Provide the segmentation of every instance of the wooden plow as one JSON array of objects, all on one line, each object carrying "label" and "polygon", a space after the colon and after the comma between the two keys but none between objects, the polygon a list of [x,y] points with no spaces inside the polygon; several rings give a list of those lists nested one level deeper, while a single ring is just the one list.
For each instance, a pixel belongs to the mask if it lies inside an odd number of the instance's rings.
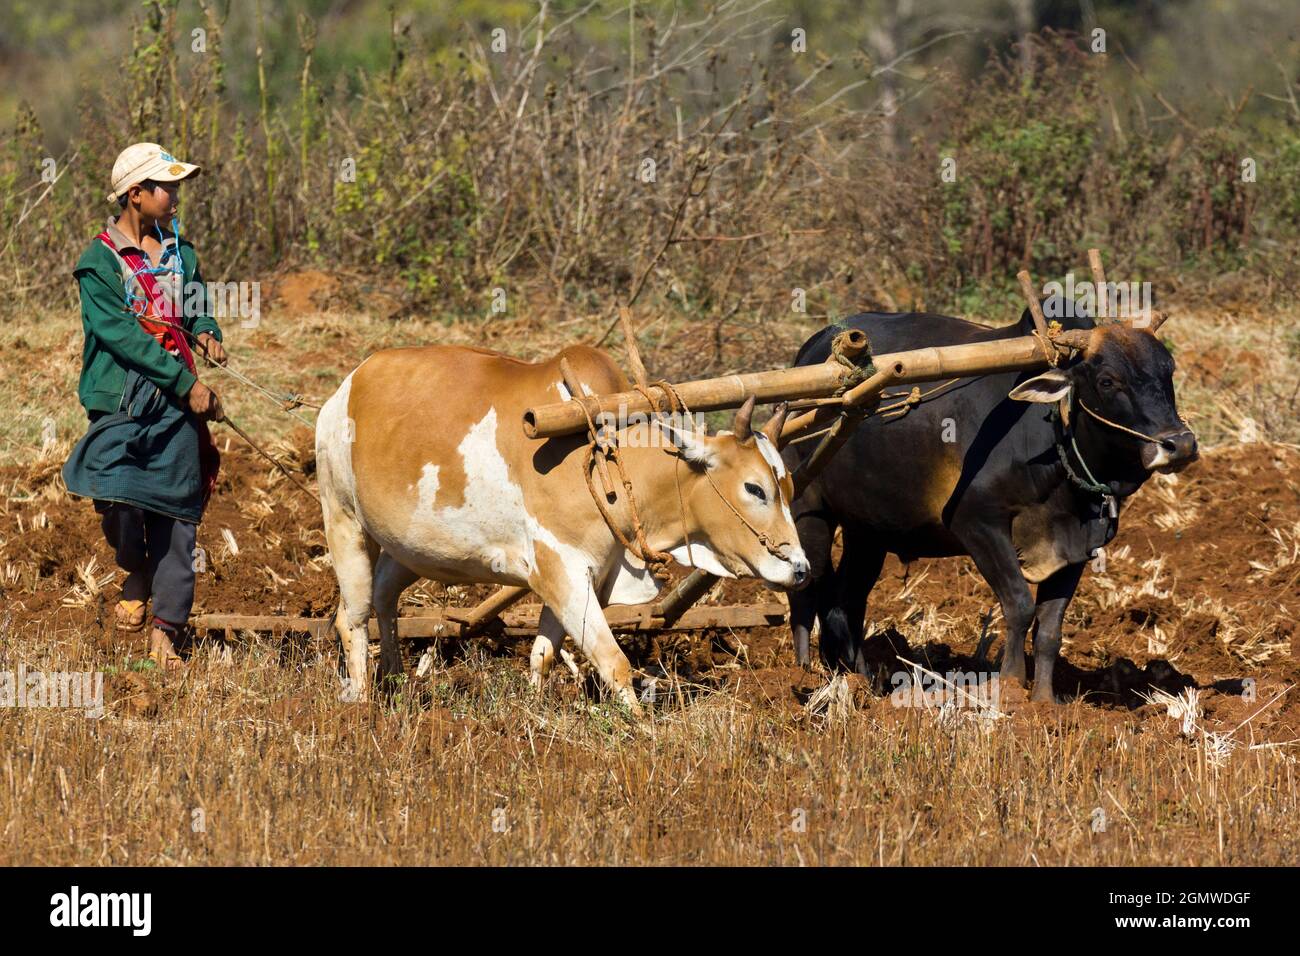
[{"label": "wooden plow", "polygon": [[[611,606],[604,613],[614,633],[693,631],[780,625],[786,620],[786,606],[778,601],[765,604],[692,607],[668,622],[657,611],[657,605]],[[397,617],[398,639],[462,638],[483,632],[499,618],[501,636],[513,638],[536,637],[541,605],[512,609],[499,608],[502,602],[499,592],[484,602],[487,608],[428,608],[415,615]],[[193,621],[196,632],[220,633],[228,641],[234,641],[238,632],[306,633],[319,640],[328,641],[335,635],[333,619],[271,615],[205,614],[196,616]],[[368,621],[371,640],[379,641],[377,620]],[[509,588],[506,592],[523,591],[518,595],[510,594],[512,604],[527,593],[527,589]]]}]

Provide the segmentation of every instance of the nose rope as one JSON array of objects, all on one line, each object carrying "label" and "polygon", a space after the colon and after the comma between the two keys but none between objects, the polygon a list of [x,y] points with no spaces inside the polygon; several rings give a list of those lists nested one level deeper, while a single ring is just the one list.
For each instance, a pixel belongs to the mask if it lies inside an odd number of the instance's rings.
[{"label": "nose rope", "polygon": [[[766,533],[756,528],[748,521],[722,492],[714,481],[711,475],[706,471],[705,476],[718,497],[722,500],[741,523],[754,535],[770,554],[784,561],[789,561],[787,550],[790,544],[789,542],[782,542],[775,547],[771,544],[771,540]],[[777,490],[778,505],[781,502],[779,484]]]},{"label": "nose rope", "polygon": [[[1115,497],[1110,486],[1097,480],[1078,446],[1073,429],[1065,426],[1057,408],[1053,406],[1053,417],[1061,423],[1077,460],[1086,477],[1079,476],[1070,465],[1066,449],[1059,439],[1055,443],[1058,457],[1070,482],[1083,491],[1100,495],[1107,506],[1112,518],[1117,514]],[[1078,398],[1076,403],[1089,415],[1101,423],[1118,431],[1157,445],[1163,445],[1164,440],[1117,423],[1099,414]],[[1186,423],[1179,419],[1184,429],[1176,434],[1192,434]]]},{"label": "nose rope", "polygon": [[[1163,440],[1125,426],[1104,417],[1090,408],[1080,399],[1077,403],[1085,412],[1100,422],[1112,428],[1151,443],[1159,445],[1163,444]],[[1187,427],[1185,422],[1179,419],[1179,423],[1183,425],[1183,431],[1174,434],[1191,434],[1191,429]]]}]

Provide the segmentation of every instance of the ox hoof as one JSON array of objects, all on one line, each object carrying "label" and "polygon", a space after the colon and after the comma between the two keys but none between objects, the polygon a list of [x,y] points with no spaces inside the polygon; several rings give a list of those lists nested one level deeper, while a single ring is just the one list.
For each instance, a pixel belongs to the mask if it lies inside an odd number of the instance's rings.
[{"label": "ox hoof", "polygon": [[1057,704],[1058,702],[1050,687],[1041,687],[1035,683],[1030,698],[1030,703],[1044,703]]}]

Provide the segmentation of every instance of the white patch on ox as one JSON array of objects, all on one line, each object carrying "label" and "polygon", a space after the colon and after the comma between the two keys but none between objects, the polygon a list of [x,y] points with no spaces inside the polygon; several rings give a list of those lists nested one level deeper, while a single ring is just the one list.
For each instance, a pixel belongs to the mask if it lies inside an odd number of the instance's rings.
[{"label": "white patch on ox", "polygon": [[348,409],[351,383],[355,371],[348,374],[334,394],[323,405],[317,419],[315,430],[315,444],[319,474],[327,478],[326,486],[320,489],[328,493],[355,516],[357,512],[356,486],[352,463],[352,446],[355,439],[354,426],[349,423]]},{"label": "white patch on ox", "polygon": [[784,477],[786,473],[785,465],[777,450],[764,433],[755,431],[754,435],[758,449],[767,463],[771,466],[777,479]]},{"label": "white patch on ox", "polygon": [[607,588],[606,604],[633,605],[645,603],[656,597],[661,587],[647,567],[624,548]]},{"label": "white patch on ox", "polygon": [[439,475],[440,467],[430,462],[425,464],[422,468],[421,476],[418,483],[418,495],[417,512],[422,513],[433,509],[440,483]]},{"label": "white patch on ox", "polygon": [[789,505],[780,489],[780,481],[786,474],[786,469],[783,461],[778,451],[764,433],[755,433],[757,446],[763,457],[773,469],[777,482],[777,493],[781,502],[783,518],[793,526],[793,520]]},{"label": "white patch on ox", "polygon": [[672,548],[669,553],[676,561],[684,566],[693,566],[719,577],[735,579],[736,575],[724,567],[713,551],[706,545],[693,541],[690,545],[689,555],[685,544]]},{"label": "white patch on ox", "polygon": [[510,477],[508,466],[496,443],[497,415],[493,408],[469,430],[456,449],[464,462],[465,482],[464,503],[458,507],[437,508],[436,496],[440,486],[439,467],[431,463],[424,465],[418,485],[419,494],[411,529],[411,545],[438,561],[470,565],[480,573],[485,570],[498,575],[507,572],[524,579],[536,569],[534,541],[541,541],[559,554],[566,565],[575,569],[591,566],[590,556],[558,540],[527,511],[522,490]]},{"label": "white patch on ox", "polygon": [[1161,444],[1157,444],[1157,449],[1156,453],[1147,466],[1148,470],[1157,471],[1171,462],[1171,455],[1168,449]]}]

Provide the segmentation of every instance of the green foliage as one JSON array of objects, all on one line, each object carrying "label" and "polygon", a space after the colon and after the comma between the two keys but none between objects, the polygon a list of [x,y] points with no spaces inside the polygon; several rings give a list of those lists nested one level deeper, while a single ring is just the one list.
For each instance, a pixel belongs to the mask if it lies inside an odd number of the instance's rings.
[{"label": "green foliage", "polygon": [[[311,18],[324,4],[296,19],[267,4],[261,29],[204,5],[169,0],[138,7],[121,87],[104,87],[82,101],[79,138],[58,161],[65,174],[48,194],[37,178],[48,145],[32,111],[23,109],[0,145],[0,235],[10,244],[39,242],[48,260],[72,263],[111,209],[102,201],[114,155],[129,142],[154,139],[205,169],[182,193],[183,228],[197,241],[209,279],[256,278],[272,268],[308,263],[372,274],[411,309],[481,316],[488,289],[509,284],[511,305],[527,302],[530,282],[579,310],[598,311],[642,288],[665,312],[715,320],[708,348],[719,363],[729,320],[738,314],[789,315],[791,288],[807,289],[810,315],[849,314],[864,307],[946,309],[995,319],[1019,313],[1016,271],[1027,267],[1041,280],[1081,267],[1087,247],[1100,246],[1116,276],[1155,278],[1193,262],[1238,269],[1258,262],[1257,239],[1286,244],[1300,238],[1300,143],[1290,123],[1260,130],[1232,110],[1214,124],[1152,123],[1116,109],[1109,62],[1076,37],[1047,33],[1029,40],[1031,57],[1012,49],[993,55],[975,76],[932,89],[930,115],[897,137],[877,111],[816,105],[863,64],[841,64],[817,86],[813,61],[791,61],[783,48],[731,65],[685,32],[675,41],[693,53],[678,70],[649,75],[653,13],[639,7],[632,24],[588,21],[548,40],[548,54],[532,59],[531,4],[486,8],[457,25],[423,2],[382,30],[327,44]],[[51,288],[33,258],[17,258],[17,288],[73,298],[71,282]],[[260,78],[229,79],[230,51],[264,41]],[[488,27],[507,26],[508,52],[487,51]],[[207,31],[207,53],[190,55],[189,30],[200,23]],[[647,182],[636,175],[645,158],[656,159],[657,177]],[[1257,162],[1259,183],[1243,182],[1241,160]],[[957,163],[954,182],[939,176],[945,158]],[[355,182],[339,176],[343,160],[355,163]],[[699,31],[745,28],[706,20]],[[561,3],[544,29],[573,11]],[[653,46],[661,62],[683,52]],[[439,28],[416,31],[421,16]]]},{"label": "green foliage", "polygon": [[472,181],[463,160],[463,145],[425,162],[416,145],[404,144],[382,136],[364,146],[357,158],[356,181],[335,184],[332,227],[325,228],[341,243],[340,233],[362,225],[360,256],[379,272],[397,275],[416,299],[430,298],[447,284],[469,291],[462,270],[470,252],[478,209]]}]

